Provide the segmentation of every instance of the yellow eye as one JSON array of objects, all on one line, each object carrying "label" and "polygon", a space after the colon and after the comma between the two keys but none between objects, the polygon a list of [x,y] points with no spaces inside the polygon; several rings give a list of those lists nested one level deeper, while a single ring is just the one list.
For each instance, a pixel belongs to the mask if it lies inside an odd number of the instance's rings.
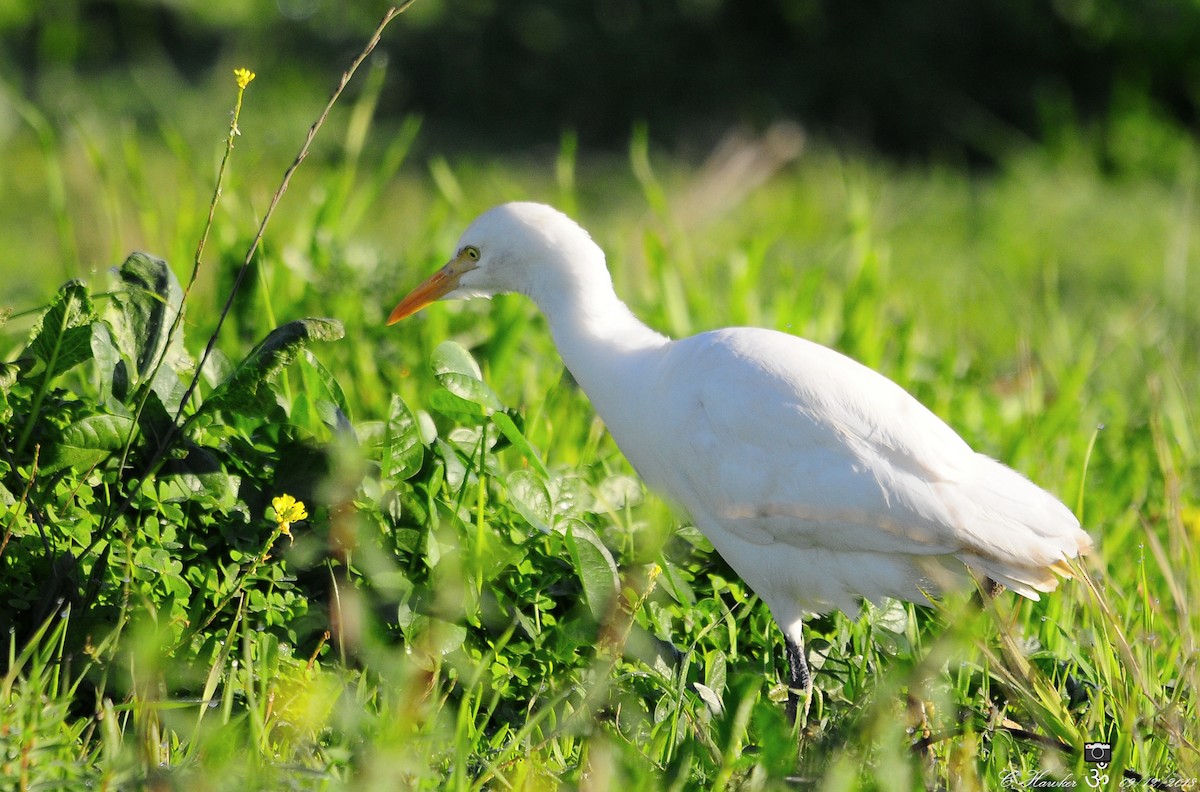
[{"label": "yellow eye", "polygon": [[480,257],[480,253],[479,249],[473,246],[465,246],[460,255],[464,255],[472,261],[478,261]]}]

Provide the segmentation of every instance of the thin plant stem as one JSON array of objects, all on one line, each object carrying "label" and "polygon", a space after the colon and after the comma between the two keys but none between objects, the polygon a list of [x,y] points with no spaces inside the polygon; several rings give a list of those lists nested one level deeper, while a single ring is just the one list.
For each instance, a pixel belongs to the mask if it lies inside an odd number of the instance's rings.
[{"label": "thin plant stem", "polygon": [[188,629],[179,640],[175,647],[181,646],[208,627],[236,596],[244,593],[244,587],[249,578],[268,560],[271,551],[279,537],[283,535],[282,529],[277,526],[269,537],[263,549],[247,566],[243,568],[229,591],[210,612],[205,620],[196,626]]},{"label": "thin plant stem", "polygon": [[238,125],[246,87],[254,78],[253,74],[240,68],[235,73],[238,88],[225,147],[218,169],[217,176],[205,224],[197,244],[190,278],[184,289],[174,318],[166,335],[166,340],[152,367],[140,386],[140,391],[130,431],[123,448],[118,469],[124,470],[140,425],[140,420],[152,388],[152,384],[170,352],[172,342],[181,326],[188,298],[197,280],[202,266],[203,254],[214,220],[222,192],[225,176],[236,138],[240,133]]},{"label": "thin plant stem", "polygon": [[[157,448],[148,460],[144,472],[130,483],[126,495],[117,508],[112,510],[83,553],[86,554],[107,537],[117,519],[129,506],[138,487],[155,474],[166,457],[167,452],[182,433],[191,418],[182,419],[184,409],[198,386],[205,365],[211,354],[223,325],[276,208],[288,187],[293,174],[307,156],[314,140],[335,104],[360,66],[377,46],[386,27],[394,18],[409,8],[415,0],[408,0],[398,6],[392,7],[387,11],[366,45],[344,73],[321,114],[311,126],[298,154],[286,171],[270,202],[235,280],[225,304],[187,388],[182,397],[174,421]],[[197,261],[201,257],[208,230],[207,226],[198,246]],[[231,137],[237,135],[236,122],[231,127]],[[210,221],[216,209],[210,205]],[[193,271],[193,283],[198,264]],[[220,183],[215,194],[219,195]]]},{"label": "thin plant stem", "polygon": [[293,174],[308,155],[312,143],[333,107],[359,67],[377,46],[384,30],[394,17],[406,10],[416,0],[409,0],[401,5],[389,9],[365,47],[344,73],[321,114],[311,126],[298,154],[286,171],[266,210],[221,312],[191,381],[183,396],[176,418],[176,423],[180,428],[187,423],[179,424],[183,410],[198,385],[204,365],[210,356],[225,320],[232,308],[233,302],[248,271],[271,219],[278,204],[289,185]]}]

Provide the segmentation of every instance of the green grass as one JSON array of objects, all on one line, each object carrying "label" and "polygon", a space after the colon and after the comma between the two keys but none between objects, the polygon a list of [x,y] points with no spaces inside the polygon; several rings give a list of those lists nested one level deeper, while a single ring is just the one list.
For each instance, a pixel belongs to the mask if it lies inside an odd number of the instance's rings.
[{"label": "green grass", "polygon": [[[1195,406],[1200,378],[1194,146],[1181,148],[1175,172],[1097,169],[1087,141],[1014,152],[986,175],[938,165],[900,167],[817,143],[763,186],[714,215],[693,213],[700,169],[659,156],[635,133],[627,161],[577,159],[569,136],[558,155],[514,161],[407,158],[417,127],[371,128],[372,83],[297,176],[238,296],[178,439],[170,421],[282,168],[253,179],[238,164],[261,162],[262,125],[252,124],[254,95],[271,84],[253,83],[197,288],[188,298],[182,340],[158,372],[139,361],[167,336],[137,330],[178,296],[177,286],[146,287],[145,261],[61,292],[48,309],[22,291],[3,331],[0,582],[10,629],[0,717],[0,773],[18,788],[338,789],[615,788],[992,789],[1045,773],[1085,784],[1084,741],[1112,740],[1116,767],[1162,779],[1200,777],[1196,748],[1200,441]],[[814,620],[810,636],[817,694],[801,734],[784,721],[782,642],[764,607],[696,533],[641,487],[558,360],[543,322],[521,297],[436,306],[390,330],[382,322],[397,298],[446,259],[459,233],[477,212],[508,199],[537,199],[569,207],[608,252],[618,291],[649,324],[676,335],[734,323],[777,327],[835,347],[899,381],[972,442],[1063,497],[1099,541],[1082,578],[1035,604],[1005,595],[983,610],[963,595],[931,611],[898,604]],[[68,202],[50,200],[26,251],[10,247],[1,266],[11,273],[53,251],[99,269],[138,246],[162,253],[185,275],[202,229],[217,151],[119,129],[82,139],[43,138],[48,175],[98,185]],[[285,543],[267,506],[283,492],[303,499],[311,515]]]}]

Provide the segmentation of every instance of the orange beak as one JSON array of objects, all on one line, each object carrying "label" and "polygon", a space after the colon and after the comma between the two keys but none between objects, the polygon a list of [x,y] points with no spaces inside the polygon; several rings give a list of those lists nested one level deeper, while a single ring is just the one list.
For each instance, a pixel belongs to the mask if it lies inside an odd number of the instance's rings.
[{"label": "orange beak", "polygon": [[393,310],[385,323],[390,326],[413,314],[457,288],[461,276],[475,267],[475,263],[463,255],[459,255],[410,292]]}]

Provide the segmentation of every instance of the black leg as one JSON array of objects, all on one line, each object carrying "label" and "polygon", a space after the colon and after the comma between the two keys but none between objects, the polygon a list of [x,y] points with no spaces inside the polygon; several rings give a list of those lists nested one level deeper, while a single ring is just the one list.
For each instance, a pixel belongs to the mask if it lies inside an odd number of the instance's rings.
[{"label": "black leg", "polygon": [[789,637],[785,635],[785,642],[790,672],[788,699],[786,707],[786,713],[789,720],[795,725],[800,696],[802,692],[806,699],[804,713],[806,718],[812,690],[812,681],[802,644],[795,642]]}]

